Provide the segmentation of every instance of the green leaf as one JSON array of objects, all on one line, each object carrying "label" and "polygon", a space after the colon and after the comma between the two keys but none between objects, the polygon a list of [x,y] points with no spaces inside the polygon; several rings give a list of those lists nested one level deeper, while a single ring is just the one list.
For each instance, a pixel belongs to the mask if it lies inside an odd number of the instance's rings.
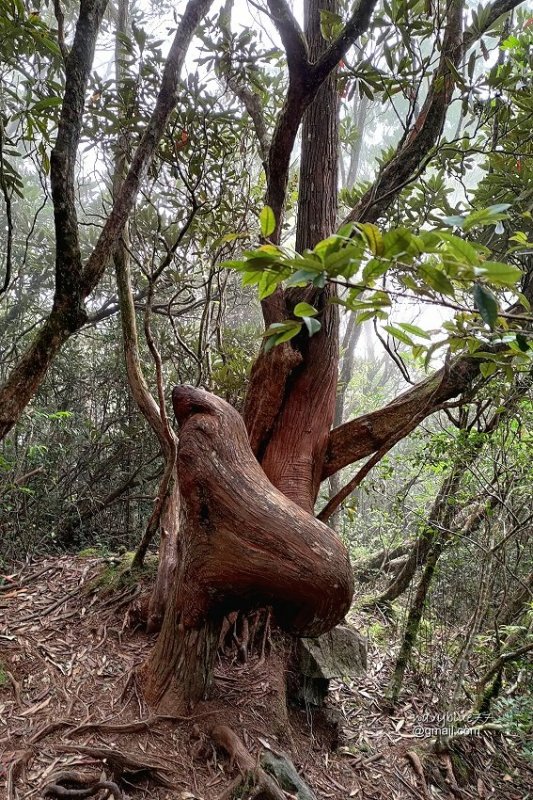
[{"label": "green leaf", "polygon": [[309,304],[305,302],[299,302],[295,307],[293,312],[295,316],[302,317],[313,317],[317,315],[318,311],[314,307]]},{"label": "green leaf", "polygon": [[275,346],[289,340],[295,336],[301,331],[302,323],[290,320],[282,323],[273,323],[262,336],[266,339],[264,346],[264,351],[267,352]]},{"label": "green leaf", "polygon": [[453,285],[446,275],[441,270],[429,265],[421,264],[419,267],[419,271],[422,277],[431,288],[438,292],[448,296],[454,297],[455,294]]},{"label": "green leaf", "polygon": [[498,368],[498,364],[494,362],[482,362],[480,365],[480,371],[483,377],[489,377],[496,372]]},{"label": "green leaf", "polygon": [[428,340],[432,337],[425,331],[417,326],[409,323],[399,323],[398,326],[409,333]]},{"label": "green leaf", "polygon": [[276,227],[276,221],[274,213],[270,206],[265,206],[261,211],[259,217],[261,229],[261,235],[265,238],[271,235],[274,231]]},{"label": "green leaf", "polygon": [[303,269],[299,269],[288,278],[285,283],[286,287],[295,286],[302,286],[311,283],[322,288],[325,284],[325,274],[322,272],[318,272],[314,270]]},{"label": "green leaf", "polygon": [[61,106],[63,101],[61,97],[52,96],[50,97],[43,98],[36,103],[35,104],[32,109],[32,112],[37,113],[48,108],[56,107]]},{"label": "green leaf", "polygon": [[384,260],[372,258],[364,267],[362,275],[362,282],[366,284],[384,274],[390,266],[390,263]]},{"label": "green leaf", "polygon": [[343,19],[337,14],[324,9],[320,9],[320,30],[323,38],[329,42],[338,36],[344,27]]},{"label": "green leaf", "polygon": [[506,286],[515,286],[522,276],[522,271],[517,267],[507,264],[496,262],[485,261],[475,269],[478,276],[487,278],[491,282],[497,285]]},{"label": "green leaf", "polygon": [[462,227],[466,231],[477,225],[485,225],[492,224],[496,221],[507,218],[505,212],[510,208],[510,204],[496,204],[484,209],[479,209],[469,214],[464,220]]},{"label": "green leaf", "polygon": [[443,231],[438,233],[439,238],[448,245],[447,251],[460,261],[464,260],[467,264],[474,265],[479,264],[479,253],[471,244],[460,237],[446,231]]},{"label": "green leaf", "polygon": [[321,323],[317,320],[312,317],[304,316],[303,321],[307,328],[310,338],[321,329]]},{"label": "green leaf", "polygon": [[489,289],[480,283],[476,283],[473,290],[474,303],[480,314],[484,322],[493,330],[498,316],[498,304],[495,297]]},{"label": "green leaf", "polygon": [[411,346],[415,346],[412,340],[405,332],[394,326],[390,325],[384,325],[383,329],[396,339],[407,345]]},{"label": "green leaf", "polygon": [[458,227],[462,228],[465,220],[465,216],[459,215],[451,215],[442,218],[442,222],[447,225],[451,227]]},{"label": "green leaf", "polygon": [[380,230],[376,225],[369,223],[358,223],[357,228],[361,233],[368,247],[374,256],[379,256],[383,255],[384,249],[384,240]]},{"label": "green leaf", "polygon": [[268,271],[264,271],[258,283],[258,290],[259,300],[263,300],[272,294],[281,281],[280,277],[278,274]]},{"label": "green leaf", "polygon": [[383,256],[389,258],[396,257],[409,252],[413,235],[406,229],[398,228],[386,232],[383,237]]}]

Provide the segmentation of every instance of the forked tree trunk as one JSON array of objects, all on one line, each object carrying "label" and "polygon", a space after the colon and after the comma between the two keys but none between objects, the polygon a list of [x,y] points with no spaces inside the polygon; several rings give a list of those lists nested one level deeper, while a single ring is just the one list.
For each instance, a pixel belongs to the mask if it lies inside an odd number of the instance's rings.
[{"label": "forked tree trunk", "polygon": [[349,608],[353,590],[352,575],[347,552],[332,531],[285,496],[270,483],[252,453],[242,418],[229,404],[201,389],[185,386],[174,389],[173,397],[174,410],[180,426],[178,470],[182,499],[178,573],[157,644],[139,675],[147,702],[165,711],[186,711],[203,696],[210,682],[223,615],[232,610],[272,606],[277,624],[284,630],[299,635],[316,636],[330,629],[342,619]]},{"label": "forked tree trunk", "polygon": [[[279,292],[262,306],[267,325],[292,315],[295,305],[303,301],[313,304],[319,312],[321,330],[310,338],[305,330],[289,343],[260,354],[253,368],[246,400],[245,417],[253,449],[268,477],[277,488],[308,512],[312,514],[322,479],[322,471],[330,431],[334,416],[338,374],[339,343],[338,332],[339,322],[337,305],[329,303],[336,290],[328,285],[324,290],[306,289]],[[303,124],[296,241],[296,249],[300,252],[312,247],[335,231],[337,211],[338,129],[338,100],[335,70],[328,77],[304,115]],[[337,0],[307,0],[304,5],[305,29],[311,61],[316,61],[328,46],[320,31],[320,9],[337,12]]]}]

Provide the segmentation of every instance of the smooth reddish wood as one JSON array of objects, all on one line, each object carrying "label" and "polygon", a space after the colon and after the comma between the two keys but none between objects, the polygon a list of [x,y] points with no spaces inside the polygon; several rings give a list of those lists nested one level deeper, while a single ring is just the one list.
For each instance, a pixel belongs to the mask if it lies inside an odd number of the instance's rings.
[{"label": "smooth reddish wood", "polygon": [[160,707],[187,707],[200,699],[209,683],[222,615],[230,611],[272,606],[278,625],[284,630],[299,635],[317,636],[331,629],[344,617],[350,606],[353,589],[353,580],[347,552],[334,532],[285,496],[271,484],[252,453],[242,418],[228,403],[202,389],[185,386],[174,389],[173,404],[180,427],[178,470],[182,498],[179,569],[172,596],[154,652],[141,671],[147,699]]}]

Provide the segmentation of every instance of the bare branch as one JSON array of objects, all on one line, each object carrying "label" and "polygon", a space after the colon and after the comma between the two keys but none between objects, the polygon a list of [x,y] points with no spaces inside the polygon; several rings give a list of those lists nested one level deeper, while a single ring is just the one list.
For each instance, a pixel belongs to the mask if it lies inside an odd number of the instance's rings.
[{"label": "bare branch", "polygon": [[107,264],[114,245],[119,239],[127,218],[132,209],[141,184],[147,172],[170,116],[178,100],[180,74],[188,47],[197,26],[210,7],[213,0],[189,0],[179,24],[164,68],[161,86],[155,107],[139,145],[133,157],[130,169],[92,253],[85,266],[83,273],[83,289],[85,297],[91,292],[100,279]]},{"label": "bare branch", "polygon": [[286,54],[291,81],[298,77],[304,78],[308,71],[309,65],[308,48],[306,39],[291,10],[286,0],[268,0],[268,5],[275,25],[282,41]]},{"label": "bare branch", "polygon": [[339,37],[334,41],[313,67],[312,71],[313,79],[322,82],[337,65],[357,39],[368,29],[371,16],[378,0],[359,0]]},{"label": "bare branch", "polygon": [[[419,413],[408,419],[403,427],[398,429],[393,435],[389,437],[367,462],[361,468],[352,479],[333,496],[322,510],[317,516],[320,521],[327,522],[347,497],[361,484],[364,479],[377,463],[400,441],[416,428],[421,421],[425,418],[426,414],[423,408]],[[431,406],[431,396],[427,402]],[[437,410],[433,405],[433,411]]]}]

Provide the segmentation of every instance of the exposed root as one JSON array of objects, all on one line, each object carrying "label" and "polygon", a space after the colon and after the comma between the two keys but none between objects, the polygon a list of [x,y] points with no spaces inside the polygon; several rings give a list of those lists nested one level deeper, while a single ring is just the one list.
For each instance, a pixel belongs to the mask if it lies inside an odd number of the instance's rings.
[{"label": "exposed root", "polygon": [[230,758],[230,763],[236,765],[241,773],[241,777],[219,796],[218,800],[229,800],[245,785],[251,792],[250,798],[255,798],[263,800],[286,800],[285,795],[276,782],[258,764],[232,729],[224,725],[217,725],[211,731],[211,735],[216,744],[226,751]]},{"label": "exposed root", "polygon": [[415,772],[421,783],[425,799],[426,798],[431,798],[428,787],[423,768],[420,758],[415,751],[410,750],[405,753],[406,757],[412,765]]},{"label": "exposed root", "polygon": [[111,768],[116,779],[126,773],[133,773],[134,777],[150,777],[159,784],[168,788],[173,788],[174,784],[164,773],[172,773],[171,768],[167,766],[160,760],[139,758],[136,754],[120,751],[116,748],[81,745],[65,745],[61,744],[58,749],[63,752],[78,752],[106,762]]},{"label": "exposed root", "polygon": [[34,756],[34,751],[31,749],[26,750],[15,753],[15,757],[8,769],[7,774],[7,800],[15,800],[15,783],[18,778],[25,770]]},{"label": "exposed root", "polygon": [[61,773],[53,779],[53,781],[46,786],[43,793],[43,797],[67,798],[88,798],[97,794],[100,790],[104,790],[116,800],[123,800],[123,795],[117,784],[111,781],[101,780],[97,777],[91,777],[75,772],[70,771]]},{"label": "exposed root", "polygon": [[17,681],[12,673],[6,670],[5,669],[5,673],[10,682],[12,686],[15,698],[16,703],[19,708],[23,706],[23,703],[21,697],[21,684]]},{"label": "exposed root", "polygon": [[461,798],[465,797],[464,793],[459,786],[456,779],[451,758],[449,754],[444,754],[442,757],[446,773],[446,781],[451,791],[456,797]]}]

